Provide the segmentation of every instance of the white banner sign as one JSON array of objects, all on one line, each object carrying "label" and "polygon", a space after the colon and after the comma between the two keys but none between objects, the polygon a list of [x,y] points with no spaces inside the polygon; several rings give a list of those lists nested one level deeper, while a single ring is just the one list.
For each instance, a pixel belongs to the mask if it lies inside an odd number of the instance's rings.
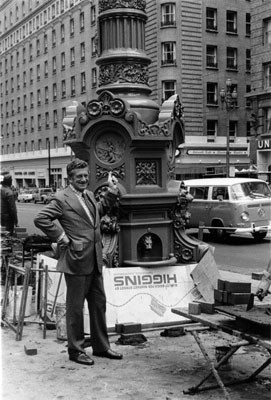
[{"label": "white banner sign", "polygon": [[[116,323],[129,323],[127,322],[140,323],[143,325],[150,324],[163,324],[182,320],[182,319],[171,312],[171,308],[178,307],[185,307],[188,303],[194,299],[193,292],[194,284],[190,275],[197,264],[189,264],[175,266],[151,268],[142,268],[140,267],[104,269],[104,283],[107,300],[107,322],[108,328],[114,328]],[[60,273],[49,272],[48,295],[48,312],[52,309],[53,304],[60,305],[65,303],[65,281],[63,276],[60,282]],[[48,270],[55,270],[57,261],[53,259],[39,254],[39,261],[48,266]],[[88,329],[87,325],[84,329]]]}]

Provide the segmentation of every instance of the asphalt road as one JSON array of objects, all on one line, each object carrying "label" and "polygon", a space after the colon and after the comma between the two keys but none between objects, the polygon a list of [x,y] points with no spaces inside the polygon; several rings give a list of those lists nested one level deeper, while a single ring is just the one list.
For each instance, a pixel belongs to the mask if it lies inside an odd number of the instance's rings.
[{"label": "asphalt road", "polygon": [[[218,266],[221,269],[250,275],[253,272],[262,272],[266,267],[271,256],[271,233],[261,242],[256,242],[251,235],[246,234],[240,235],[233,235],[229,238],[228,238],[226,243],[220,243],[212,241],[210,235],[206,232],[204,235],[203,240],[215,248],[214,257]],[[19,226],[27,228],[28,234],[43,234],[40,230],[33,225],[33,216],[45,205],[38,203],[39,204],[29,203],[17,203],[18,214],[19,218]]]}]

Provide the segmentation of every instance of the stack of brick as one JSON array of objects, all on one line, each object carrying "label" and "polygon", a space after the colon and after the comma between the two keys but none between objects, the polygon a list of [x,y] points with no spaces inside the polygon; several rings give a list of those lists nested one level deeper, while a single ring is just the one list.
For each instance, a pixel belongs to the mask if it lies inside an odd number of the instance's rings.
[{"label": "stack of brick", "polygon": [[217,289],[214,290],[214,297],[215,305],[231,305],[244,304],[248,304],[252,296],[251,291],[251,283],[247,282],[234,282],[218,279],[218,284]]}]

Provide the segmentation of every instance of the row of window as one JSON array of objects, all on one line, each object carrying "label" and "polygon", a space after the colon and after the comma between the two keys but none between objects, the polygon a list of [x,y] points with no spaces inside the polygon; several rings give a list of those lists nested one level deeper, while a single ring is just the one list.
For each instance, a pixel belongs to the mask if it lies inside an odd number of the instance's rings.
[{"label": "row of window", "polygon": [[[42,12],[31,19],[30,19],[23,25],[0,42],[0,53],[7,50],[14,45],[18,43],[26,38],[34,32],[39,30],[39,29],[47,24],[70,8],[74,6],[74,4],[68,4],[66,0],[66,5],[64,4],[64,0],[56,1]],[[84,12],[81,12],[79,16],[79,23],[80,31],[83,31],[85,26],[85,19]],[[90,10],[91,14],[91,24],[95,24],[96,20],[96,7],[92,5]],[[75,27],[74,18],[70,18],[70,36],[75,36]],[[10,23],[8,27],[7,16],[5,16],[4,19],[5,30],[10,29],[8,28],[14,24]],[[76,3],[82,0],[75,0]],[[64,25],[62,23],[62,30]],[[0,31],[2,31],[1,26],[0,27]],[[63,38],[63,32],[61,32],[62,36]],[[23,12],[23,17],[25,14]]]},{"label": "row of window", "polygon": [[[176,5],[173,3],[166,3],[161,5],[161,26],[163,27],[176,26]],[[218,13],[217,8],[212,8],[206,7],[206,30],[218,31]],[[238,20],[238,15],[236,11],[226,10],[226,33],[237,34]],[[246,35],[250,37],[251,20],[250,13],[246,13]]]},{"label": "row of window", "polygon": [[[176,65],[176,42],[170,41],[172,42],[162,42],[162,65]],[[207,45],[206,50],[206,67],[211,68],[218,68],[218,50],[217,46],[213,45]],[[237,48],[227,47],[226,50],[226,69],[237,70],[238,68],[238,53]],[[250,49],[246,49],[246,71],[250,71],[251,67],[251,53]]]},{"label": "row of window", "polygon": [[[21,97],[17,97],[16,103],[17,109],[17,113],[27,110],[27,105],[29,100],[30,109],[35,107],[33,106],[41,106],[42,102],[42,94],[41,89],[38,89],[36,93],[36,102],[35,104],[34,92],[30,92],[28,99],[27,94],[23,94],[23,111],[21,108]],[[44,94],[44,103],[48,104],[50,100],[54,101],[58,100],[58,92],[57,83],[53,83],[52,88],[51,99],[49,92],[49,87],[45,86],[43,90]],[[13,99],[5,103],[6,117],[9,117],[11,112],[11,116],[15,115],[15,100]],[[69,95],[72,97],[76,95],[76,77],[72,76],[70,79],[70,91]],[[82,72],[80,75],[80,84],[81,94],[86,92],[86,73]],[[61,90],[61,98],[66,98],[67,93],[66,88],[66,80],[61,80],[60,84]],[[92,77],[93,87],[96,87],[97,81],[97,72],[96,68],[92,68]],[[1,103],[1,115],[3,118],[3,103]]]},{"label": "row of window", "polygon": [[[47,150],[48,148],[49,137],[45,139],[38,139],[36,143],[33,139],[30,143],[26,141],[22,143],[20,142],[16,144],[12,144],[12,145],[7,144],[5,153],[5,147],[3,144],[1,147],[1,154],[13,154],[30,151],[33,152],[36,150],[40,151],[43,150],[43,146],[44,144]],[[58,138],[56,135],[53,139],[53,148],[57,149],[59,146]]]}]

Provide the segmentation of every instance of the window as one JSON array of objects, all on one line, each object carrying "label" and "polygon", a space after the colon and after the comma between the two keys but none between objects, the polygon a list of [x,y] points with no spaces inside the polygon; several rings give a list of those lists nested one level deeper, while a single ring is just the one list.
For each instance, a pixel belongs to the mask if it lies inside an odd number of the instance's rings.
[{"label": "window", "polygon": [[57,65],[56,64],[56,59],[55,55],[52,59],[52,73],[55,74],[56,74]]},{"label": "window", "polygon": [[31,42],[29,45],[29,61],[32,61],[33,57],[33,46]]},{"label": "window", "polygon": [[166,3],[161,5],[161,26],[175,26],[176,24],[176,17],[175,13],[176,11],[175,7],[176,7],[174,3]]},{"label": "window", "polygon": [[208,190],[209,188],[205,186],[201,186],[197,187],[191,187],[189,191],[190,193],[194,198],[195,199],[202,199],[207,200],[208,196]]},{"label": "window", "polygon": [[[26,61],[26,52],[25,48],[23,48],[23,52],[21,53],[23,53],[22,57],[23,59],[23,63],[27,62]],[[6,66],[6,73],[7,71],[7,65]],[[7,62],[5,63],[7,64]]]},{"label": "window", "polygon": [[37,91],[37,105],[40,106],[41,102],[41,92],[39,88]]},{"label": "window", "polygon": [[266,45],[271,45],[271,18],[263,21],[263,44]]},{"label": "window", "polygon": [[250,13],[246,13],[246,36],[250,37],[251,31],[251,17]]},{"label": "window", "polygon": [[84,22],[85,24],[84,19],[84,12],[81,12],[80,15],[80,32],[84,31]]},{"label": "window", "polygon": [[85,61],[85,44],[84,42],[80,44],[80,50],[81,62],[84,61]]},{"label": "window", "polygon": [[47,104],[49,101],[49,91],[47,85],[44,90],[45,90],[45,103]]},{"label": "window", "polygon": [[174,42],[165,42],[163,43],[162,44],[162,65],[169,65],[176,64],[176,43]]},{"label": "window", "polygon": [[210,68],[217,68],[217,46],[207,45],[206,54],[206,66]]},{"label": "window", "polygon": [[45,78],[48,77],[48,63],[47,59],[44,63],[44,74]]},{"label": "window", "polygon": [[40,54],[40,41],[38,38],[36,41],[36,53],[38,57]]},{"label": "window", "polygon": [[54,28],[52,31],[52,47],[55,47],[56,45],[56,32]]},{"label": "window", "polygon": [[237,136],[237,131],[238,125],[237,121],[229,121],[229,137],[230,141],[234,141],[236,136]]},{"label": "window", "polygon": [[34,132],[34,116],[31,116],[30,123],[31,132]]},{"label": "window", "polygon": [[70,19],[70,36],[73,37],[74,35],[74,19],[72,19],[74,18]]},{"label": "window", "polygon": [[33,68],[30,68],[30,85],[34,84],[33,83]]},{"label": "window", "polygon": [[21,123],[19,119],[18,121],[17,128],[17,132],[19,136],[21,133],[20,127],[21,129]]},{"label": "window", "polygon": [[20,97],[18,97],[17,100],[17,111],[19,114],[20,110]]},{"label": "window", "polygon": [[265,107],[267,108],[263,108],[263,113],[264,119],[263,124],[264,122],[263,130],[264,128],[264,133],[271,133],[271,107]]},{"label": "window", "polygon": [[206,11],[206,29],[209,30],[217,30],[217,9],[213,8],[207,8]]},{"label": "window", "polygon": [[227,11],[226,14],[226,29],[227,33],[237,33],[237,12],[233,11]]},{"label": "window", "polygon": [[74,66],[75,64],[75,50],[73,46],[70,50],[70,58],[71,66]]},{"label": "window", "polygon": [[94,25],[96,22],[96,8],[95,6],[91,6],[91,25]]},{"label": "window", "polygon": [[270,63],[263,65],[264,73],[264,89],[270,89],[271,87],[271,63]]},{"label": "window", "polygon": [[32,91],[30,94],[30,108],[33,108],[34,106],[34,95]]},{"label": "window", "polygon": [[57,100],[57,85],[55,82],[53,85],[53,101]]},{"label": "window", "polygon": [[41,76],[40,68],[40,64],[38,64],[36,68],[37,78],[38,82],[40,80]]},{"label": "window", "polygon": [[228,69],[232,69],[237,70],[237,49],[235,48],[227,47],[227,67]]},{"label": "window", "polygon": [[75,78],[73,75],[71,78],[71,96],[75,96],[76,92],[75,94]]},{"label": "window", "polygon": [[11,91],[13,94],[14,90],[14,79],[15,78],[11,77]]},{"label": "window", "polygon": [[65,70],[65,52],[61,53],[61,69],[64,70]]},{"label": "window", "polygon": [[249,72],[251,71],[251,51],[250,49],[246,49],[246,71]]},{"label": "window", "polygon": [[27,97],[25,93],[23,97],[23,102],[24,110],[28,109],[27,108]]},{"label": "window", "polygon": [[45,125],[46,129],[49,129],[50,126],[49,121],[49,112],[46,112],[45,115]]},{"label": "window", "polygon": [[217,95],[217,83],[209,82],[207,82],[207,105],[216,105],[218,104]]},{"label": "window", "polygon": [[65,8],[64,5],[64,0],[61,0],[60,5],[60,9],[62,14],[63,13]]},{"label": "window", "polygon": [[84,72],[82,73],[81,74],[81,93],[85,93],[86,91],[86,79],[85,72]]},{"label": "window", "polygon": [[61,24],[60,33],[61,38],[61,42],[64,42],[65,40],[65,29],[64,24]]},{"label": "window", "polygon": [[23,74],[23,86],[26,87],[26,71],[24,71]]},{"label": "window", "polygon": [[57,149],[58,149],[58,138],[56,135],[54,138],[54,148]]},{"label": "window", "polygon": [[227,200],[229,199],[228,188],[227,186],[215,186],[213,187],[212,196],[212,200]]},{"label": "window", "polygon": [[24,134],[27,134],[27,118],[24,118]]},{"label": "window", "polygon": [[40,131],[42,127],[41,124],[41,114],[38,114],[38,130]]},{"label": "window", "polygon": [[92,70],[92,86],[94,89],[97,85],[97,70],[98,69],[94,68]]},{"label": "window", "polygon": [[62,80],[61,83],[61,92],[62,98],[65,98],[66,96],[66,84],[65,80]]},{"label": "window", "polygon": [[92,57],[95,57],[97,54],[97,41],[96,37],[93,37],[91,40],[91,53]]},{"label": "window", "polygon": [[31,143],[31,151],[33,151],[33,153],[35,149],[34,140],[32,140]]},{"label": "window", "polygon": [[214,140],[217,135],[217,127],[218,125],[217,120],[207,120],[207,139],[209,142],[209,139]]},{"label": "window", "polygon": [[47,53],[48,51],[48,38],[46,34],[44,36],[44,53]]},{"label": "window", "polygon": [[162,101],[164,101],[168,99],[173,95],[176,94],[176,81],[163,81],[162,83],[162,87],[163,97]]},{"label": "window", "polygon": [[40,138],[38,141],[38,150],[41,151],[42,149],[42,141]]},{"label": "window", "polygon": [[54,127],[56,127],[58,123],[57,110],[54,110],[53,113],[53,121]]},{"label": "window", "polygon": [[16,64],[18,68],[19,66],[19,60],[20,58],[19,54],[20,54],[18,50],[16,53]]}]

